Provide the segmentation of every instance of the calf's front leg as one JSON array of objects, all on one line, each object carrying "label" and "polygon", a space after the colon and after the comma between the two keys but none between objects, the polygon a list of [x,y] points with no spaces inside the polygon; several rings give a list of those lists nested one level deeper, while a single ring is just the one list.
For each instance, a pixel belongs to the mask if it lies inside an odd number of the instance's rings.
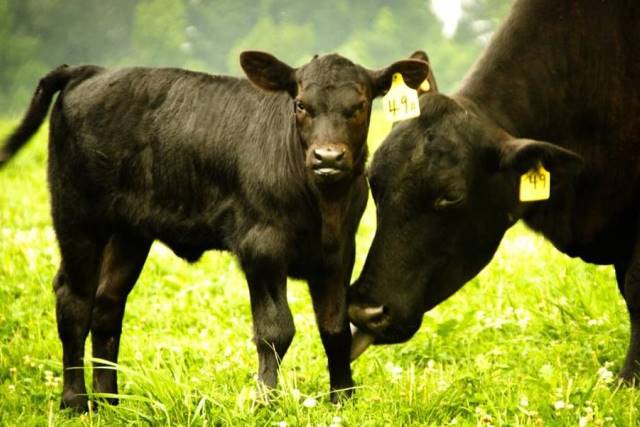
[{"label": "calf's front leg", "polygon": [[330,398],[333,403],[337,403],[341,400],[350,397],[353,392],[353,384],[350,361],[351,335],[347,313],[347,290],[353,263],[351,254],[346,263],[340,263],[333,268],[329,268],[326,273],[309,281],[311,295],[321,338],[327,356],[330,381]]}]

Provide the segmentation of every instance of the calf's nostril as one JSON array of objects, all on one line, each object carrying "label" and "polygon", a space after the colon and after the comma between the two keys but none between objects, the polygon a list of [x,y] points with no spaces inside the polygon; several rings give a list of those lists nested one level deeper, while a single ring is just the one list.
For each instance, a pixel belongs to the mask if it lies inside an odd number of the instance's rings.
[{"label": "calf's nostril", "polygon": [[324,162],[338,162],[344,158],[345,150],[338,150],[331,148],[318,148],[313,150],[313,152],[315,159]]}]

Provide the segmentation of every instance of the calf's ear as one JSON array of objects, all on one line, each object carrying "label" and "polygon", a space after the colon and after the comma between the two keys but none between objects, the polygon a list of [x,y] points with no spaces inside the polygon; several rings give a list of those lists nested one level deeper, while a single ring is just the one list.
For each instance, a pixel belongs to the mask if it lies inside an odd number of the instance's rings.
[{"label": "calf's ear", "polygon": [[282,62],[272,55],[261,51],[245,51],[240,54],[240,64],[249,80],[256,86],[264,90],[271,91],[286,91],[294,98],[297,91],[297,85],[295,79],[295,69]]},{"label": "calf's ear", "polygon": [[411,54],[409,58],[412,59],[421,60],[425,62],[429,65],[429,72],[427,77],[425,81],[423,81],[417,89],[419,96],[425,93],[437,93],[439,92],[436,79],[434,74],[432,65],[426,52],[421,50],[417,50]]},{"label": "calf's ear", "polygon": [[514,139],[506,142],[500,148],[500,170],[512,172],[519,176],[535,168],[540,164],[551,173],[552,176],[563,177],[569,177],[579,173],[583,165],[583,160],[577,153],[549,143],[527,139]]},{"label": "calf's ear", "polygon": [[403,79],[408,86],[414,89],[418,88],[427,77],[429,73],[429,66],[427,62],[417,59],[408,59],[398,61],[383,69],[373,71],[369,71],[373,84],[373,97],[380,96],[387,92],[391,84],[391,80],[394,73],[398,73],[402,74]]}]

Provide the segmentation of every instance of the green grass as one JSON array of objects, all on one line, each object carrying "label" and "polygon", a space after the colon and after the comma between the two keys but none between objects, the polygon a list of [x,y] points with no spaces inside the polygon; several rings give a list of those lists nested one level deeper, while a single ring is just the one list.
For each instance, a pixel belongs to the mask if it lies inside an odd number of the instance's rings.
[{"label": "green grass", "polygon": [[[122,402],[118,407],[100,407],[98,412],[77,416],[58,410],[61,372],[61,348],[57,337],[51,281],[60,260],[49,218],[46,179],[46,134],[43,130],[0,175],[0,425],[38,426],[43,425],[285,425],[293,426],[466,425],[592,425],[639,426],[640,391],[619,385],[614,376],[622,363],[628,340],[627,314],[616,287],[612,268],[589,265],[560,254],[541,238],[518,225],[508,233],[491,265],[457,294],[425,316],[421,331],[407,344],[372,348],[352,365],[358,388],[354,399],[338,407],[329,403],[326,364],[305,283],[290,282],[289,299],[298,332],[281,368],[281,383],[270,405],[258,405],[253,398],[257,358],[252,342],[248,291],[235,260],[227,253],[209,252],[198,264],[190,266],[156,243],[142,275],[128,302],[119,365]],[[376,225],[373,210],[368,209],[358,236],[357,275]],[[377,117],[372,126],[372,147],[384,134],[387,126]],[[0,137],[5,136],[15,122],[0,122]]]}]

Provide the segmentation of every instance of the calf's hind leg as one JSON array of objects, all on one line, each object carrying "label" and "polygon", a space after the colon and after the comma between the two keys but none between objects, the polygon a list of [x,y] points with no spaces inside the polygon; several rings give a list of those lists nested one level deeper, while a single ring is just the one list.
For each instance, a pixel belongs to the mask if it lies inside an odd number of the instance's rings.
[{"label": "calf's hind leg", "polygon": [[[103,252],[100,269],[100,275],[93,308],[91,327],[92,347],[93,357],[111,362],[117,363],[121,331],[127,296],[135,284],[146,260],[151,245],[151,241],[127,234],[115,233],[109,240]],[[111,366],[94,361],[93,378],[93,384],[94,392],[114,394],[118,393],[116,370]],[[107,401],[112,404],[117,404],[117,398],[108,398]]]},{"label": "calf's hind leg", "polygon": [[86,410],[88,401],[84,379],[84,351],[86,338],[90,328],[91,316],[98,277],[99,260],[103,245],[97,241],[83,236],[63,234],[59,234],[59,239],[62,262],[62,266],[55,279],[54,286],[56,297],[56,311],[58,332],[63,348],[63,389],[61,403],[61,408],[71,408],[81,411]]},{"label": "calf's hind leg", "polygon": [[295,329],[292,316],[288,306],[286,292],[286,265],[281,261],[284,253],[284,246],[280,242],[280,236],[276,231],[268,227],[256,227],[247,234],[238,253],[249,287],[254,330],[254,339],[257,349],[259,361],[259,381],[270,388],[276,387],[279,362],[284,356],[295,334]]}]

